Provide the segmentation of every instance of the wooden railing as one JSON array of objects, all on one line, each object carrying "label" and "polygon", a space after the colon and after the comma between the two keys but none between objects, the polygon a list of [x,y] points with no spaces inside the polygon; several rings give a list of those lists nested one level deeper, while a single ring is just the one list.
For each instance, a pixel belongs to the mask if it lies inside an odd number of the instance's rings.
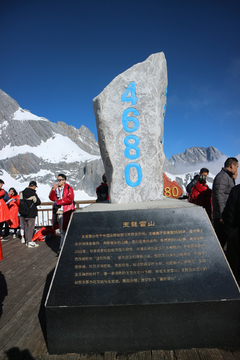
[{"label": "wooden railing", "polygon": [[[52,214],[53,202],[42,202],[40,206],[38,206],[38,214],[36,220],[36,227],[39,228],[43,227],[44,226],[52,226]],[[75,208],[77,209],[81,208],[81,205],[91,204],[96,202],[96,200],[76,200],[75,203]]]}]

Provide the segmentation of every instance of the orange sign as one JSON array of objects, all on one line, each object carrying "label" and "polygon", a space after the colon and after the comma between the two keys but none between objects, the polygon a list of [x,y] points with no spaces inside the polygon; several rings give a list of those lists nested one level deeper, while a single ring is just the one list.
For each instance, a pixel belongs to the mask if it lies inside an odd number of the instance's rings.
[{"label": "orange sign", "polygon": [[183,190],[182,189],[178,184],[176,181],[172,181],[167,177],[165,173],[163,173],[163,179],[164,185],[163,190],[163,194],[165,197],[178,198],[183,194]]}]

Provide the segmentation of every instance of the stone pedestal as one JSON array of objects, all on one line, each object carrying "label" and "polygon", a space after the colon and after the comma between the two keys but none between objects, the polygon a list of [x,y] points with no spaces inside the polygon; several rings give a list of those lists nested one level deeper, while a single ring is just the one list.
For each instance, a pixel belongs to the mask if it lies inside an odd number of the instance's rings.
[{"label": "stone pedestal", "polygon": [[160,349],[207,348],[238,348],[240,339],[240,300],[239,289],[237,285],[204,209],[179,200],[167,199],[162,201],[119,205],[107,204],[95,204],[81,211],[74,213],[68,231],[65,241],[53,278],[46,302],[46,310],[48,347],[50,354],[102,352],[108,351],[127,352]]}]

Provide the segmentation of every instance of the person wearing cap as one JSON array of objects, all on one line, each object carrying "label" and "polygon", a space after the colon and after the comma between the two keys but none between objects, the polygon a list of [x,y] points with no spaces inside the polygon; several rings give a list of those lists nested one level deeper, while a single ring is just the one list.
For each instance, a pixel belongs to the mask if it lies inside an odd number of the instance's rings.
[{"label": "person wearing cap", "polygon": [[0,181],[0,242],[2,239],[2,232],[3,226],[6,221],[10,220],[10,213],[8,207],[5,202],[3,198],[4,198],[5,194],[5,190],[3,188],[4,182],[1,178]]},{"label": "person wearing cap", "polygon": [[41,202],[37,195],[36,191],[37,185],[36,181],[31,181],[28,187],[23,190],[22,195],[20,192],[20,199],[21,201],[21,197],[25,198],[27,202],[29,208],[29,212],[27,216],[25,217],[24,218],[24,226],[25,236],[26,246],[29,248],[33,248],[38,246],[40,246],[32,241],[34,229],[35,227],[35,219],[37,215],[37,206],[41,204]]}]

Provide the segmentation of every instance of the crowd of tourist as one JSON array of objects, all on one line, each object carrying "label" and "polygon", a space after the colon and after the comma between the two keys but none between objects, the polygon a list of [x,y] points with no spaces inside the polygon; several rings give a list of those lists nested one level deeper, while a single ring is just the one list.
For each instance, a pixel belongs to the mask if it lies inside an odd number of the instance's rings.
[{"label": "crowd of tourist", "polygon": [[[19,235],[21,242],[29,248],[35,248],[39,246],[34,240],[35,222],[37,214],[37,206],[41,204],[41,201],[38,196],[36,191],[37,187],[37,181],[31,181],[27,187],[18,194],[15,188],[11,187],[8,192],[4,188],[4,181],[0,178],[0,242],[8,239],[11,228],[12,237],[17,239],[17,230],[19,230]],[[58,176],[49,194],[49,199],[54,202],[53,207],[53,219],[52,224],[54,228],[59,228],[61,235],[60,245],[58,253],[59,255],[64,240],[68,224],[72,213],[75,209],[74,194],[74,190],[66,181],[66,175],[61,173]],[[104,173],[100,186],[96,188],[97,202],[109,201],[107,179]]]},{"label": "crowd of tourist", "polygon": [[230,157],[225,161],[224,166],[214,179],[212,189],[207,186],[207,175],[209,174],[209,170],[205,168],[200,170],[200,174],[195,176],[193,180],[187,185],[188,197],[189,201],[197,205],[204,207],[213,225],[214,229],[219,241],[227,256],[229,262],[238,281],[240,281],[240,185],[234,185],[238,175],[238,158]]},{"label": "crowd of tourist", "polygon": [[[19,230],[19,235],[23,244],[25,244],[29,248],[35,248],[39,246],[33,239],[35,228],[35,224],[37,213],[37,206],[41,204],[41,201],[38,196],[36,191],[37,187],[37,181],[30,181],[29,185],[22,191],[18,194],[15,188],[11,187],[8,192],[4,188],[4,181],[0,178],[0,241],[8,240],[10,228],[12,233],[13,238],[17,238],[17,230]],[[71,213],[75,210],[74,195],[73,187],[66,183],[66,175],[60,173],[49,194],[49,199],[54,202],[53,209],[53,226],[60,229],[61,235],[60,250],[62,246],[68,224],[70,219]]]}]

